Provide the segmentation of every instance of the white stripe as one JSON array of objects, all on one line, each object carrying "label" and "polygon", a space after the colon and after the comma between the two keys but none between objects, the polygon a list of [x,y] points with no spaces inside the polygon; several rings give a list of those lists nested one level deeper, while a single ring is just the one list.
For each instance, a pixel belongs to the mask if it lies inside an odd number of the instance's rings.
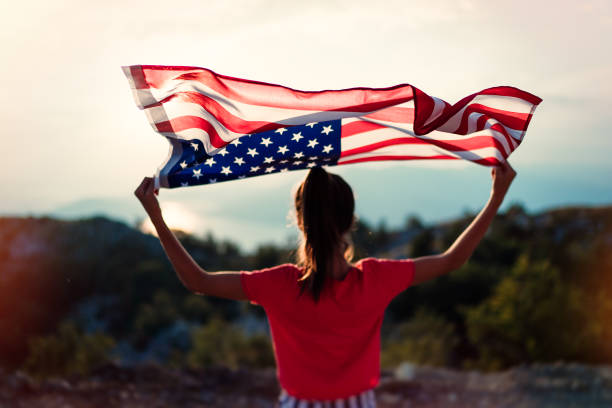
[{"label": "white stripe", "polygon": [[356,159],[380,156],[415,156],[425,158],[441,155],[446,155],[473,161],[485,158],[496,158],[501,161],[505,160],[498,149],[491,147],[466,151],[459,151],[451,152],[433,145],[394,145],[385,147],[368,152],[347,156],[340,159],[337,164],[341,164],[347,161],[351,161]]},{"label": "white stripe", "polygon": [[376,408],[376,404],[375,395],[373,390],[371,390],[368,392],[368,396],[371,404],[371,408]]},{"label": "white stripe", "polygon": [[488,95],[478,95],[468,103],[478,103],[489,107],[495,109],[518,113],[528,114],[532,111],[533,104],[523,99],[511,96],[495,95]]},{"label": "white stripe", "polygon": [[367,398],[367,392],[364,392],[359,396],[360,400],[361,407],[364,408],[368,408],[369,406],[369,404]]}]

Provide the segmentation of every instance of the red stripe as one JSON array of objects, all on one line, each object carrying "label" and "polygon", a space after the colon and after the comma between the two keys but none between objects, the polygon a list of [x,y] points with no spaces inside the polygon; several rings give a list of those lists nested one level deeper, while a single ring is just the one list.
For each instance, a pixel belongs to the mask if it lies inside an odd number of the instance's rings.
[{"label": "red stripe", "polygon": [[533,105],[537,105],[542,102],[542,99],[530,93],[514,87],[510,86],[498,86],[496,87],[488,88],[479,92],[478,94],[491,95],[510,96],[525,100]]},{"label": "red stripe", "polygon": [[366,132],[383,128],[388,128],[386,126],[371,122],[358,120],[360,121],[350,122],[341,126],[341,138],[349,137],[358,134]]},{"label": "red stripe", "polygon": [[449,151],[466,151],[489,147],[493,147],[500,151],[504,157],[506,157],[505,150],[499,141],[493,137],[487,136],[476,136],[461,140],[444,141],[431,139],[423,139],[412,137],[406,137],[390,139],[370,144],[347,150],[343,150],[340,157],[344,157],[364,153],[385,147],[396,145],[434,145]]},{"label": "red stripe", "polygon": [[142,66],[148,87],[159,88],[163,87],[165,83],[171,80],[183,81],[187,80],[199,82],[232,100],[244,103],[279,108],[305,110],[369,112],[409,101],[413,98],[412,86],[404,84],[386,88],[367,88],[363,87],[338,90],[310,91],[302,91],[279,85],[219,75],[210,70],[202,68],[190,68],[197,72],[186,72],[190,67],[170,67],[148,66]]},{"label": "red stripe", "polygon": [[360,162],[374,161],[395,160],[410,160],[421,159],[425,160],[432,159],[432,160],[441,159],[455,160],[458,159],[457,157],[444,155],[430,156],[425,157],[421,156],[406,155],[398,156],[384,155],[376,156],[360,158],[343,161],[338,163],[338,165],[348,164]]},{"label": "red stripe", "polygon": [[405,123],[412,124],[414,121],[414,108],[398,107],[388,107],[370,114],[364,116],[364,117],[377,120],[399,123]]}]

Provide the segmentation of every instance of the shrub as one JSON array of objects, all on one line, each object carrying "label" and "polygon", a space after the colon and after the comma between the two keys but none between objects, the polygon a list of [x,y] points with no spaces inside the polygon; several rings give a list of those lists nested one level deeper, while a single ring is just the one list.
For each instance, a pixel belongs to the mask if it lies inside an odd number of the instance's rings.
[{"label": "shrub", "polygon": [[413,318],[407,322],[398,325],[386,339],[381,355],[381,365],[386,368],[393,368],[402,361],[408,361],[418,364],[438,366],[444,366],[449,364],[453,350],[457,345],[459,340],[455,333],[454,326],[439,315],[422,308],[417,310]]},{"label": "shrub", "polygon": [[194,330],[192,337],[192,349],[187,356],[188,363],[191,367],[224,366],[231,368],[237,368],[241,366],[258,367],[274,366],[274,360],[273,351],[269,339],[263,335],[246,336],[242,330],[216,317],[210,320],[206,325]]},{"label": "shrub", "polygon": [[33,376],[39,378],[77,374],[86,374],[96,367],[109,361],[109,353],[116,343],[111,337],[100,333],[92,334],[84,334],[71,322],[65,322],[59,325],[56,333],[31,339],[29,343],[29,354],[23,366],[24,370]]},{"label": "shrub", "polygon": [[476,361],[468,361],[464,366],[491,370],[504,368],[523,362],[565,360],[571,360],[579,358],[590,341],[591,331],[585,330],[587,326],[585,320],[587,313],[584,292],[567,284],[561,279],[559,270],[546,261],[531,262],[527,257],[521,257],[509,276],[505,277],[495,289],[493,294],[480,305],[463,308],[466,317],[467,333],[470,340],[478,349],[480,356]]}]

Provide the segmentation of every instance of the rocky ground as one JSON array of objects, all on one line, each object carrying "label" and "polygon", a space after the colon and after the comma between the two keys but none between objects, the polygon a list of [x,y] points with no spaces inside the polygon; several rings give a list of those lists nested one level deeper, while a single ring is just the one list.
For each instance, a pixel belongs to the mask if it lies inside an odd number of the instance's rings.
[{"label": "rocky ground", "polygon": [[[233,371],[221,368],[201,370],[174,370],[153,366],[130,368],[106,366],[85,377],[76,377],[36,382],[22,373],[0,374],[0,408],[34,407],[39,408],[71,408],[117,407],[134,408],[179,407],[183,408],[210,407],[271,407],[279,391],[274,370],[243,370]],[[394,373],[385,372],[376,391],[379,408],[396,407],[575,407],[612,407],[612,367],[557,363],[548,365],[519,366],[503,372],[485,374],[474,371],[456,371],[438,368],[417,367],[404,363]]]}]

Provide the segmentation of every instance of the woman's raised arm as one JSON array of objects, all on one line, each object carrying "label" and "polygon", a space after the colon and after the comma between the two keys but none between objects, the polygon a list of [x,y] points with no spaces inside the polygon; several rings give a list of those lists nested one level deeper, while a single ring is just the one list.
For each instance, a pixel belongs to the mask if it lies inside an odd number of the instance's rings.
[{"label": "woman's raised arm", "polygon": [[471,256],[475,249],[482,239],[500,206],[516,173],[507,162],[492,169],[492,186],[490,198],[485,206],[471,223],[455,241],[448,250],[441,254],[416,258],[414,261],[415,273],[413,284],[419,284],[450,272],[461,267]]},{"label": "woman's raised arm", "polygon": [[239,272],[228,271],[211,273],[207,272],[196,263],[166,224],[163,218],[160,206],[155,195],[153,179],[146,176],[134,193],[140,201],[151,220],[156,230],[163,248],[179,278],[186,288],[196,293],[238,300],[245,300],[246,296],[242,288]]}]

